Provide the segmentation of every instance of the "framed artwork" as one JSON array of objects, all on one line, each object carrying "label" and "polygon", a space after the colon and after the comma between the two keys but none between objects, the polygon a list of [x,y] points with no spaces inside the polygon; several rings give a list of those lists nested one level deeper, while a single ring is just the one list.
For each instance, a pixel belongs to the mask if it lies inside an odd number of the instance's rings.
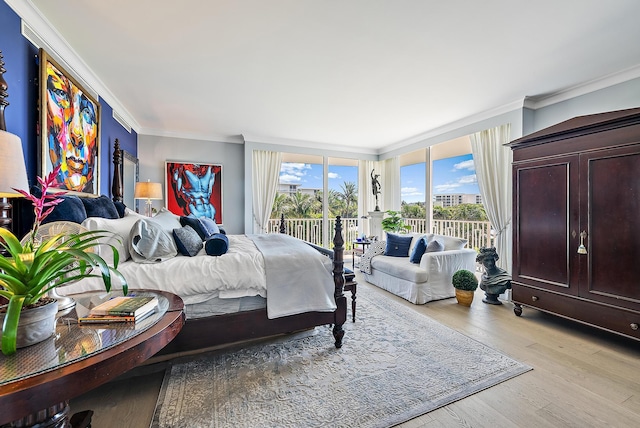
[{"label": "framed artwork", "polygon": [[169,211],[181,216],[206,217],[214,219],[219,226],[223,224],[222,211],[222,165],[197,163],[173,162],[167,161],[165,168],[166,205]]},{"label": "framed artwork", "polygon": [[99,176],[100,106],[97,100],[43,50],[40,48],[40,94],[41,164],[42,175],[46,176],[59,165],[61,167],[52,187],[54,189],[86,194],[99,194]]}]

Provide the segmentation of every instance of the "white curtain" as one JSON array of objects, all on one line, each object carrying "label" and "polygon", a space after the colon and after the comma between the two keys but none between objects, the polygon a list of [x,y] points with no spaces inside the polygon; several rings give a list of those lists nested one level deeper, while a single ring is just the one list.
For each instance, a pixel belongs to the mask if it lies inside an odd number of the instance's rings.
[{"label": "white curtain", "polygon": [[499,257],[497,265],[510,272],[512,264],[512,222],[512,153],[510,148],[504,146],[510,139],[510,123],[476,133],[470,136],[472,150],[480,192],[487,215],[496,233],[495,244]]},{"label": "white curtain", "polygon": [[381,182],[382,188],[382,199],[380,208],[383,212],[389,210],[400,211],[401,209],[400,168],[399,157],[396,156],[381,162],[382,166]]},{"label": "white curtain", "polygon": [[252,193],[253,205],[254,233],[266,233],[269,219],[278,187],[282,156],[280,152],[254,150],[252,158]]},{"label": "white curtain", "polygon": [[[375,206],[375,198],[373,194],[371,179],[371,171],[376,168],[376,163],[378,162],[367,160],[360,160],[358,167],[359,172],[358,175],[358,214],[360,219],[363,216],[368,216],[368,212],[374,210]],[[379,174],[379,171],[375,172]]]}]

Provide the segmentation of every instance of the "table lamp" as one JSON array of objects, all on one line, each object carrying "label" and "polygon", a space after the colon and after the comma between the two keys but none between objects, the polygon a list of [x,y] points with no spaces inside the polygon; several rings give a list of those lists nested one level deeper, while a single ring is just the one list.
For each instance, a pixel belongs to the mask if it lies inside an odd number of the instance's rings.
[{"label": "table lamp", "polygon": [[0,129],[0,226],[7,229],[11,229],[12,218],[11,213],[12,206],[7,198],[22,197],[14,188],[28,191],[29,188],[22,146],[20,137]]},{"label": "table lamp", "polygon": [[137,182],[135,186],[134,197],[136,199],[146,199],[146,204],[145,213],[148,217],[152,217],[152,200],[163,200],[162,187],[161,183],[151,182],[149,180],[146,182]]}]

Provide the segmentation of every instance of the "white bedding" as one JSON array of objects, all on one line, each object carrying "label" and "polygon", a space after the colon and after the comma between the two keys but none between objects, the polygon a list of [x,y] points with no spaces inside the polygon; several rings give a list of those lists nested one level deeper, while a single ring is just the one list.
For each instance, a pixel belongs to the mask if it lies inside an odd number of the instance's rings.
[{"label": "white bedding", "polygon": [[[221,256],[208,256],[203,248],[195,257],[177,256],[161,263],[143,264],[129,260],[120,264],[118,269],[126,278],[130,288],[139,288],[166,291],[179,295],[186,305],[201,303],[215,297],[222,298],[238,298],[248,296],[268,297],[267,277],[275,275],[274,296],[268,309],[269,318],[304,312],[311,310],[326,311],[334,310],[332,266],[331,260],[315,251],[308,253],[309,246],[302,241],[285,235],[271,235],[285,237],[289,251],[283,253],[275,264],[281,267],[286,266],[289,273],[285,272],[277,272],[273,275],[267,275],[264,256],[254,243],[251,238],[245,235],[229,235],[229,248],[227,253]],[[310,262],[297,259],[295,245],[300,245],[299,249],[307,257],[317,258],[319,264],[325,268],[326,274],[321,280],[323,284],[320,288],[319,306],[315,301],[312,309],[309,309],[309,295],[317,295],[318,289],[310,293],[310,288],[309,274],[305,268]],[[88,291],[105,290],[101,278],[89,278],[58,289],[60,294],[69,295]],[[120,283],[115,280],[113,285],[116,289],[121,288]]]}]

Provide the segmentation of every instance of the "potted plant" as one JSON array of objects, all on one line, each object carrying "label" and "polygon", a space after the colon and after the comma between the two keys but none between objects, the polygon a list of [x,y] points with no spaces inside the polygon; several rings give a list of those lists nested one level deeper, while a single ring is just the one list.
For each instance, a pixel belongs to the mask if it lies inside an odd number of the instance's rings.
[{"label": "potted plant", "polygon": [[391,232],[400,232],[405,233],[411,230],[411,226],[404,224],[404,220],[401,216],[399,211],[388,210],[385,212],[388,216],[382,219],[382,227],[384,231]]},{"label": "potted plant", "polygon": [[[108,292],[111,287],[111,274],[115,275],[122,283],[123,293],[127,294],[127,282],[117,268],[119,257],[117,249],[110,245],[113,253],[113,267],[108,266],[104,259],[90,250],[99,244],[98,240],[106,236],[103,231],[90,231],[74,234],[60,234],[38,242],[37,233],[42,222],[63,199],[47,193],[59,170],[58,166],[49,175],[46,180],[37,177],[42,189],[41,197],[36,197],[23,190],[15,189],[32,202],[34,207],[35,219],[33,227],[23,243],[10,231],[0,227],[0,244],[9,255],[0,259],[0,295],[10,302],[1,308],[5,311],[2,327],[1,350],[6,356],[16,352],[18,331],[21,324],[31,330],[20,345],[25,346],[47,339],[55,330],[55,316],[57,312],[57,301],[46,296],[47,292],[59,286],[87,277],[101,277]],[[45,328],[37,327],[41,322],[45,324]],[[94,268],[99,274],[93,274]]]},{"label": "potted plant", "polygon": [[473,300],[474,293],[478,286],[478,280],[474,273],[468,270],[463,269],[455,272],[452,279],[452,283],[456,291],[456,298],[459,304],[466,306],[470,306]]}]

